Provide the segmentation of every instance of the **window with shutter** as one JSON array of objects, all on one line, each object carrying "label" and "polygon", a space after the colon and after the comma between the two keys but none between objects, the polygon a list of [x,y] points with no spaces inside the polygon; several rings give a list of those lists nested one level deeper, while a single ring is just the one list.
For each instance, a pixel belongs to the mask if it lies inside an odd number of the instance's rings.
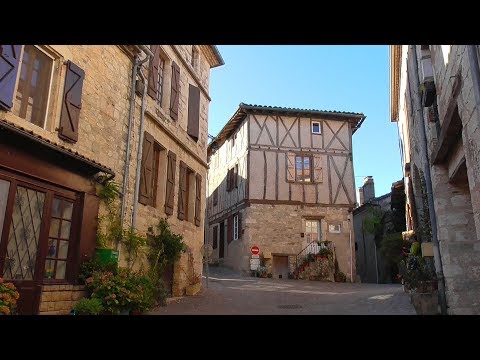
[{"label": "window with shutter", "polygon": [[142,154],[141,168],[140,177],[140,187],[139,202],[145,205],[153,205],[153,182],[154,166],[154,160],[155,156],[154,151],[154,139],[152,135],[147,132],[144,132],[144,137],[143,141]]},{"label": "window with shutter", "polygon": [[65,80],[64,95],[62,106],[59,130],[59,137],[64,140],[71,142],[76,142],[78,139],[78,128],[80,115],[83,80],[85,75],[83,70],[69,60],[67,63],[67,71]]},{"label": "window with shutter", "polygon": [[[47,115],[48,100],[50,89],[50,85],[53,69],[53,58],[49,56],[38,47],[31,45],[25,45],[22,57],[22,62],[20,68],[20,77],[19,75],[17,90],[14,102],[13,111],[16,115],[42,128],[45,126]],[[79,91],[78,100],[80,103],[81,93],[81,83]],[[64,98],[64,102],[68,102],[68,99]],[[68,66],[67,68],[67,78],[68,76]],[[83,79],[83,70],[82,72],[82,81]],[[74,125],[76,126],[77,120]]]},{"label": "window with shutter", "polygon": [[190,84],[189,87],[188,112],[188,116],[187,133],[194,141],[198,141],[199,133],[199,123],[200,117],[199,119],[200,105],[200,89],[197,87]]},{"label": "window with shutter", "polygon": [[167,158],[168,158],[167,165],[167,178],[165,198],[165,213],[168,215],[173,215],[174,199],[175,177],[176,169],[176,154],[169,150]]},{"label": "window with shutter", "polygon": [[19,65],[21,53],[22,45],[0,45],[0,109],[7,110],[11,110],[13,106],[13,101],[16,81]]},{"label": "window with shutter", "polygon": [[150,48],[154,56],[150,58],[149,67],[149,72],[148,83],[147,94],[155,99],[156,99],[158,79],[158,69],[160,58],[159,49],[160,51],[160,45],[151,45]]},{"label": "window with shutter", "polygon": [[238,175],[239,177],[238,170],[238,164],[236,164],[234,168],[234,175],[233,173],[234,181],[234,187],[237,188],[238,188],[238,181],[239,183]]},{"label": "window with shutter", "polygon": [[295,180],[298,182],[311,182],[312,180],[312,174],[311,170],[312,166],[312,157],[308,156],[297,155],[295,159]]},{"label": "window with shutter", "polygon": [[217,248],[218,244],[218,226],[214,226],[213,229],[213,241],[212,248],[215,249]]},{"label": "window with shutter", "polygon": [[180,69],[178,65],[174,62],[172,62],[172,76],[171,87],[170,110],[170,115],[173,120],[178,120],[179,97],[180,95]]},{"label": "window with shutter", "polygon": [[227,173],[226,182],[226,191],[229,192],[231,188],[230,182],[231,178],[230,173],[231,173],[231,169],[228,169]]},{"label": "window with shutter", "polygon": [[195,194],[196,192],[195,201],[195,216],[194,220],[196,226],[200,226],[201,220],[201,199],[202,181],[202,177],[200,174],[196,174],[196,187]]},{"label": "window with shutter", "polygon": [[180,161],[179,183],[178,200],[178,219],[183,220],[186,218],[186,214],[188,205],[188,195],[187,191],[188,187],[187,166],[183,161]]},{"label": "window with shutter", "polygon": [[229,216],[227,220],[227,243],[229,243],[232,241],[233,237],[233,216]]},{"label": "window with shutter", "polygon": [[293,153],[287,153],[286,156],[287,165],[286,167],[287,177],[287,181],[294,182],[295,180],[295,154]]}]

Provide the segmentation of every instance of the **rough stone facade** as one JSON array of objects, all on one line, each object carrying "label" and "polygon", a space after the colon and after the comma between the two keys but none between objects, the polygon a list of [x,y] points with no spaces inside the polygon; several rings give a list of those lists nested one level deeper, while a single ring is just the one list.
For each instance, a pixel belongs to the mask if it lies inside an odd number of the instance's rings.
[{"label": "rough stone facade", "polygon": [[[0,110],[0,121],[11,124],[22,131],[37,135],[50,143],[92,160],[115,172],[114,181],[122,187],[126,159],[132,73],[135,54],[141,54],[140,48],[133,46],[101,45],[39,45],[35,46],[53,59],[45,126],[40,127],[16,115],[14,111]],[[150,96],[146,95],[146,109],[144,119],[144,128],[162,147],[158,168],[158,190],[156,207],[138,203],[135,225],[140,234],[146,234],[148,227],[156,225],[160,217],[166,217],[164,209],[166,173],[166,152],[173,151],[176,155],[173,214],[168,217],[173,231],[182,235],[193,254],[195,273],[202,274],[202,256],[200,252],[204,236],[205,189],[207,164],[206,158],[208,119],[210,68],[224,64],[214,46],[204,45],[158,45],[164,64],[162,100],[160,104]],[[85,72],[81,97],[81,107],[78,124],[78,141],[74,143],[62,140],[58,135],[64,94],[64,86],[67,69],[67,61],[71,61]],[[195,225],[193,219],[179,220],[177,216],[178,181],[180,160],[184,162],[189,169],[202,177],[200,193],[200,224]],[[131,225],[140,134],[141,94],[137,91],[135,96],[128,167],[129,173],[123,197],[125,201],[124,228]],[[197,142],[187,134],[190,84],[199,89],[199,117]],[[173,284],[173,295],[183,295],[188,282],[182,270],[187,264],[186,254],[175,265]],[[178,118],[173,120],[169,111],[172,82],[172,66],[174,61],[178,67]],[[66,311],[65,294],[61,310],[50,304],[59,296],[50,296],[52,287],[44,286],[44,292],[41,296],[40,311]],[[88,246],[81,245],[78,256],[82,260],[91,257],[95,246],[95,224],[91,224],[92,229],[82,241],[89,242]],[[195,201],[195,180],[189,188],[194,203],[190,205],[192,215]],[[148,61],[140,68],[147,80],[150,72]],[[126,265],[124,248],[120,248],[120,265]],[[99,205],[93,186],[89,193]],[[104,206],[100,206],[98,217],[105,214]],[[72,287],[72,279],[67,283],[57,286]],[[135,86],[138,91],[144,86]],[[195,49],[196,59],[192,58]]]},{"label": "rough stone facade", "polygon": [[[434,213],[437,224],[437,234],[445,283],[448,314],[480,314],[480,146],[480,129],[478,69],[478,47],[461,45],[405,45],[392,47],[391,69],[394,82],[391,86],[392,96],[392,121],[397,121],[403,150],[402,163],[406,184],[408,228],[418,231],[425,225],[425,207],[426,191],[425,184],[428,180],[425,169],[430,168],[434,207],[428,210]],[[422,95],[427,94],[424,84],[430,68],[433,76],[428,82],[433,85],[436,91],[432,98],[435,102],[426,104]],[[426,137],[425,141],[421,127],[423,127]]]},{"label": "rough stone facade", "polygon": [[87,295],[86,291],[82,285],[45,285],[42,289],[39,312],[40,315],[64,315],[69,314],[76,302]]},{"label": "rough stone facade", "polygon": [[[275,272],[275,260],[292,270],[296,256],[312,242],[306,229],[306,222],[314,224],[319,241],[332,241],[341,271],[345,273],[349,281],[355,278],[355,262],[351,224],[351,212],[356,201],[355,193],[351,136],[364,118],[363,114],[340,115],[334,112],[312,112],[301,110],[292,115],[293,109],[263,107],[240,104],[239,109],[209,146],[208,231],[208,240],[213,247],[212,262],[220,262],[230,267],[246,272],[250,271],[251,246],[258,246],[265,260],[269,273]],[[298,156],[308,159],[312,173],[307,181],[301,182],[295,169]],[[233,180],[229,179],[233,171]],[[315,122],[315,133],[312,127]]]}]

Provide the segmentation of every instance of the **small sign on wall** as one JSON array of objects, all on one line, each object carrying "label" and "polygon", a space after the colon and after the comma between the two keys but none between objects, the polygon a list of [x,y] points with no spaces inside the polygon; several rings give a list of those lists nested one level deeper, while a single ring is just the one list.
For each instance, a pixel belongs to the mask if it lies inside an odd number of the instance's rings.
[{"label": "small sign on wall", "polygon": [[341,225],[339,224],[329,224],[328,229],[329,229],[329,233],[341,233]]}]

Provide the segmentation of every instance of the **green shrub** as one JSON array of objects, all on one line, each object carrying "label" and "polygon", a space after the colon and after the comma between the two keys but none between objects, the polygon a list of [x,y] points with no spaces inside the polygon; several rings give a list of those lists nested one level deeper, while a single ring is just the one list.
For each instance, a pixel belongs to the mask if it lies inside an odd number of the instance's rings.
[{"label": "green shrub", "polygon": [[96,315],[100,314],[103,310],[103,306],[101,300],[97,298],[82,298],[75,304],[73,308],[76,314],[81,315]]},{"label": "green shrub", "polygon": [[114,275],[118,273],[118,266],[117,262],[113,261],[105,264],[96,258],[94,257],[89,260],[82,263],[80,267],[79,279],[85,284],[86,279],[92,277],[94,272],[110,272],[114,274]]}]

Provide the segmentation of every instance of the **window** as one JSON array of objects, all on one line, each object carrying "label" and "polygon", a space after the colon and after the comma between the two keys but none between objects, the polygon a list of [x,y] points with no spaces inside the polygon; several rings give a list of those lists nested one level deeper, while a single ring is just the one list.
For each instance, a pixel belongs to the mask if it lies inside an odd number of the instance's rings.
[{"label": "window", "polygon": [[339,224],[330,224],[329,227],[329,232],[332,233],[341,233],[341,225]]},{"label": "window", "polygon": [[311,165],[312,161],[310,156],[298,156],[297,154],[296,158],[296,162],[295,171],[296,174],[295,178],[297,182],[310,182],[312,181],[311,174]]},{"label": "window", "polygon": [[163,88],[164,80],[164,76],[165,60],[160,55],[159,59],[158,70],[158,75],[157,90],[156,94],[157,98],[157,102],[160,107],[162,106]]},{"label": "window", "polygon": [[45,124],[53,65],[53,59],[34,45],[25,45],[22,58],[17,90],[14,102],[13,112],[20,117],[34,124],[43,128]]},{"label": "window", "polygon": [[213,192],[213,204],[215,207],[218,203],[218,188],[216,188]]},{"label": "window", "polygon": [[192,48],[191,63],[192,67],[196,69],[198,65],[199,55],[198,49],[193,45],[192,44]]},{"label": "window", "polygon": [[178,200],[178,218],[181,220],[186,220],[192,222],[194,221],[194,211],[196,195],[195,186],[195,172],[189,168],[187,166],[183,161],[180,161],[179,187]]},{"label": "window", "polygon": [[[166,181],[165,176],[158,176],[165,173],[164,169],[166,162],[166,154],[165,150],[160,144],[156,142],[152,135],[147,132],[144,132],[140,178],[140,190],[138,202],[155,207],[163,202],[163,189],[165,186]],[[163,170],[161,167],[163,164]]]},{"label": "window", "polygon": [[218,247],[218,226],[214,226],[213,229],[213,241],[212,248],[215,249]]},{"label": "window", "polygon": [[238,240],[239,236],[239,217],[237,213],[233,218],[233,240]]},{"label": "window", "polygon": [[321,127],[320,122],[316,121],[312,121],[312,133],[315,134],[321,134]]},{"label": "window", "polygon": [[[153,165],[152,168],[153,172],[152,197],[152,206],[157,207],[157,203],[161,203],[161,201],[157,201],[158,199],[158,194],[159,180],[164,180],[159,178],[160,154],[162,149],[161,148],[158,143],[154,143],[153,161]],[[159,193],[161,194],[163,194],[163,192]]]},{"label": "window", "polygon": [[65,279],[66,275],[67,260],[69,247],[70,233],[72,219],[73,205],[74,203],[54,196],[49,234],[47,256],[46,256],[44,276],[45,279],[52,279],[61,280]]},{"label": "window", "polygon": [[236,164],[234,168],[234,173],[233,178],[234,176],[234,187],[237,188],[238,188],[238,164]]},{"label": "window", "polygon": [[306,240],[308,244],[313,241],[320,241],[321,239],[319,220],[306,220],[305,223],[305,234]]}]

